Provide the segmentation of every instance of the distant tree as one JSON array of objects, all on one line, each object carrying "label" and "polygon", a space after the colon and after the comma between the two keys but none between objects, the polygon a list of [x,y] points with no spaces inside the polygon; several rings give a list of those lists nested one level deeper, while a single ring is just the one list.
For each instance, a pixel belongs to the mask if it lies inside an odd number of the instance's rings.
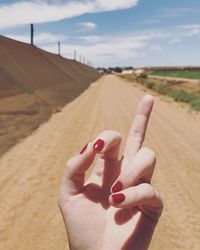
[{"label": "distant tree", "polygon": [[134,72],[134,73],[137,80],[139,82],[140,82],[143,86],[145,81],[148,77],[148,76],[146,72],[142,69],[139,69]]},{"label": "distant tree", "polygon": [[118,67],[117,67],[113,70],[117,73],[122,73],[122,68]]},{"label": "distant tree", "polygon": [[127,70],[130,70],[135,69],[131,66],[129,66],[124,68]]}]

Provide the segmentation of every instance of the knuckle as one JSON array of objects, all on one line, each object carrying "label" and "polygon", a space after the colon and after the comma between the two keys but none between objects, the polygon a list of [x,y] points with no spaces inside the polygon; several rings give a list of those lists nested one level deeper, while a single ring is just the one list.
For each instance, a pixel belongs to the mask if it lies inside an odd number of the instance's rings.
[{"label": "knuckle", "polygon": [[144,192],[149,195],[147,196],[152,200],[153,200],[157,199],[158,195],[158,193],[156,189],[152,187],[149,183],[145,183],[141,184],[143,187]]},{"label": "knuckle", "polygon": [[120,143],[122,139],[122,137],[121,133],[115,130],[105,130],[99,134],[96,138],[95,141],[99,138],[104,140],[107,144],[108,143],[112,141],[113,142]]},{"label": "knuckle", "polygon": [[142,143],[143,139],[143,135],[139,129],[134,129],[129,131],[129,136],[128,134],[129,138],[133,138],[131,139],[138,141],[136,142]]},{"label": "knuckle", "polygon": [[78,157],[80,157],[80,155],[76,155],[74,156],[68,160],[65,166],[67,168],[71,168],[78,163],[77,162]]},{"label": "knuckle", "polygon": [[151,165],[155,164],[156,160],[156,156],[155,151],[146,147],[143,147],[141,150],[149,160],[151,163]]},{"label": "knuckle", "polygon": [[65,169],[66,171],[70,169],[73,165],[73,163],[71,159],[70,160],[69,159],[65,165]]},{"label": "knuckle", "polygon": [[115,131],[117,136],[118,136],[119,139],[122,139],[122,135],[119,131]]},{"label": "knuckle", "polygon": [[122,136],[120,132],[116,131],[116,141],[118,141],[118,143],[121,143],[122,140]]},{"label": "knuckle", "polygon": [[159,197],[159,193],[158,192],[155,188],[151,187],[151,196],[153,200],[157,200]]},{"label": "knuckle", "polygon": [[70,174],[73,168],[74,164],[74,158],[70,158],[72,159],[69,159],[65,165],[64,170],[65,177],[66,176],[70,175]]},{"label": "knuckle", "polygon": [[120,132],[115,130],[107,130],[110,135],[112,133],[114,137],[115,137],[119,140],[123,139],[122,138],[122,136]]},{"label": "knuckle", "polygon": [[73,158],[72,158],[68,160],[66,164],[66,167],[70,167],[73,166]]},{"label": "knuckle", "polygon": [[158,191],[156,188],[152,187],[153,196],[152,197],[155,202],[157,209],[158,207],[159,214],[161,214],[163,210],[164,206],[164,204],[159,192]]},{"label": "knuckle", "polygon": [[159,206],[163,208],[163,201],[160,195],[160,194],[157,189],[151,186],[152,192],[152,199],[159,202]]},{"label": "knuckle", "polygon": [[100,135],[105,134],[113,134],[121,137],[121,133],[119,131],[113,130],[105,130],[101,132]]}]

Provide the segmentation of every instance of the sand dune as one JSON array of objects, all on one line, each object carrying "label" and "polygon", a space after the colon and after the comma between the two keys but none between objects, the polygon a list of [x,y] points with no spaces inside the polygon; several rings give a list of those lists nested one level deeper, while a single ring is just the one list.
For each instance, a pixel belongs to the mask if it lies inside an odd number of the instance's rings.
[{"label": "sand dune", "polygon": [[0,156],[10,147],[29,134],[50,117],[51,111],[58,106],[62,106],[71,101],[81,94],[84,90],[88,88],[91,83],[99,78],[98,72],[93,68],[55,54],[50,53],[31,45],[0,36],[0,140],[4,142],[0,144]]},{"label": "sand dune", "polygon": [[[65,107],[61,113],[54,114],[48,122],[44,124],[33,134],[7,152],[0,160],[0,241],[0,249],[12,250],[17,249],[28,250],[62,250],[66,249],[67,240],[61,216],[57,204],[57,193],[60,180],[66,160],[78,152],[86,142],[92,139],[100,132],[105,129],[115,129],[121,132],[125,139],[138,102],[144,92],[133,87],[126,82],[114,76],[106,76],[94,83],[80,96]],[[200,203],[198,199],[200,175],[199,167],[200,157],[200,145],[199,141],[200,135],[200,116],[179,108],[173,104],[162,101],[156,96],[154,111],[151,118],[146,138],[145,145],[155,149],[157,156],[157,166],[153,182],[162,194],[165,204],[165,209],[150,247],[153,250],[177,250],[199,250],[200,242],[199,236],[200,230]]]},{"label": "sand dune", "polygon": [[[81,87],[93,81],[98,79],[99,75],[95,69],[72,60],[62,57],[58,55],[47,52],[29,44],[24,43],[20,42],[1,36],[0,37],[0,77],[4,77],[7,81],[10,80],[9,86],[12,85],[22,90],[20,91],[31,93],[35,90],[57,86],[62,85],[62,84]],[[1,99],[4,90],[0,81],[0,97]]]}]

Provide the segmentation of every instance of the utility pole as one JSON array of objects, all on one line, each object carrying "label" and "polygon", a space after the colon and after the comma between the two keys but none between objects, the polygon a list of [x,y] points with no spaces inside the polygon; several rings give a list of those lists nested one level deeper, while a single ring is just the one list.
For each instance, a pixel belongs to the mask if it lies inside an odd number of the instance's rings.
[{"label": "utility pole", "polygon": [[76,50],[74,50],[74,59],[76,62]]},{"label": "utility pole", "polygon": [[31,45],[34,45],[34,25],[33,24],[29,25],[32,27],[30,27],[31,29]]},{"label": "utility pole", "polygon": [[80,55],[80,64],[82,61],[82,55]]},{"label": "utility pole", "polygon": [[85,64],[85,57],[83,57],[83,64]]},{"label": "utility pole", "polygon": [[61,55],[60,42],[59,40],[58,42],[58,55],[60,56]]}]

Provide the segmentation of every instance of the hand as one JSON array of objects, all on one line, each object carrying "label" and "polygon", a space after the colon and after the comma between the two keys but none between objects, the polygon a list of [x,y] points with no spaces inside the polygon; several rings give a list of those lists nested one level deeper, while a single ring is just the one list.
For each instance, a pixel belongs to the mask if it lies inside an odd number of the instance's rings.
[{"label": "hand", "polygon": [[[141,100],[132,126],[129,133],[122,159],[118,160],[121,137],[120,133],[115,131],[105,131],[98,135],[94,142],[90,142],[80,153],[67,162],[59,193],[59,205],[61,210],[68,235],[70,250],[140,250],[147,249],[151,240],[155,227],[162,212],[163,206],[159,193],[151,185],[151,180],[153,173],[156,160],[154,152],[147,148],[141,148],[144,139],[147,126],[153,103],[153,97],[149,95],[145,95]],[[85,173],[94,161],[96,154],[100,154],[100,158],[97,161],[89,178],[85,182]]]}]

